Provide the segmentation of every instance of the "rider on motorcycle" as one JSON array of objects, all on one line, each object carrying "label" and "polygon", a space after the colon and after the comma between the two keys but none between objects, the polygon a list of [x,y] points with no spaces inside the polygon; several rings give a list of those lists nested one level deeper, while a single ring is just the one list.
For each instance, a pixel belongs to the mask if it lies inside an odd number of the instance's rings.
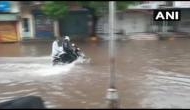
[{"label": "rider on motorcycle", "polygon": [[53,59],[52,58],[53,62],[55,62],[53,61],[60,59],[58,58],[62,58],[62,57],[65,53],[64,49],[63,51],[63,45],[62,47],[63,43],[63,39],[60,38],[62,37],[57,37],[57,39],[53,42],[52,47],[52,55],[51,55]]},{"label": "rider on motorcycle", "polygon": [[79,48],[73,43],[72,45],[70,42],[70,38],[67,36],[66,36],[63,38],[59,37],[53,42],[52,47],[52,52],[53,64],[55,64],[59,62],[66,63],[70,63],[77,59],[79,56],[83,56],[81,57],[85,58],[85,56],[80,49],[81,48]]},{"label": "rider on motorcycle", "polygon": [[67,58],[69,63],[77,59],[77,58],[73,52],[73,50],[72,46],[70,42],[70,38],[67,36],[65,36],[63,43],[63,48],[66,53],[66,60]]}]

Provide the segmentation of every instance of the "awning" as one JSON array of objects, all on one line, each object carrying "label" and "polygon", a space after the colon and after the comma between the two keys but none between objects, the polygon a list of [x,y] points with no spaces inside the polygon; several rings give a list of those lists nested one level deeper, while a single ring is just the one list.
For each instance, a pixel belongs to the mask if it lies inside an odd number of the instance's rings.
[{"label": "awning", "polygon": [[0,21],[17,21],[19,18],[18,14],[14,14],[16,13],[12,14],[0,14]]}]

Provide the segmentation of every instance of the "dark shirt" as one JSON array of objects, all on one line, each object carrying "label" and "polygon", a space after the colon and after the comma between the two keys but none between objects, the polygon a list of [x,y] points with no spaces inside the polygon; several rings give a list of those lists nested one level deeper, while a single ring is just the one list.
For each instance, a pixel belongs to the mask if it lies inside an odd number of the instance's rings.
[{"label": "dark shirt", "polygon": [[71,53],[72,52],[71,43],[68,41],[64,41],[63,44],[63,48],[66,53]]}]

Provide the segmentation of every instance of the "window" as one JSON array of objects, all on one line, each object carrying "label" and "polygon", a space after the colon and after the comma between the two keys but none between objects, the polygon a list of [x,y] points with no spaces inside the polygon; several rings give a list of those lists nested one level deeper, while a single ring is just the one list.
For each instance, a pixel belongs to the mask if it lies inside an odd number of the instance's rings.
[{"label": "window", "polygon": [[29,32],[29,19],[27,18],[23,18],[23,24],[24,32]]}]

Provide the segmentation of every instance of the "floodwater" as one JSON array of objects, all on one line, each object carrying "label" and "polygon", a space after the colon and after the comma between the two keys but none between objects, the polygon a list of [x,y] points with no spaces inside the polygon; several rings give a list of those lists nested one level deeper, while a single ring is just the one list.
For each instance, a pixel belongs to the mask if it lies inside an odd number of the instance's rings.
[{"label": "floodwater", "polygon": [[[51,42],[37,42],[2,44],[0,44],[0,102],[12,99],[16,97],[32,95],[40,96],[44,100],[47,107],[50,108],[106,108],[105,103],[106,102],[105,98],[107,90],[109,86],[109,70],[108,47],[108,42],[95,43],[77,43],[91,60],[91,63],[74,63],[64,66],[52,67],[50,53],[51,55]],[[190,39],[180,39],[176,40],[158,41],[156,40],[152,41],[130,40],[117,42],[117,50],[116,69],[117,79],[116,83],[119,94],[121,108],[190,108]]]}]

